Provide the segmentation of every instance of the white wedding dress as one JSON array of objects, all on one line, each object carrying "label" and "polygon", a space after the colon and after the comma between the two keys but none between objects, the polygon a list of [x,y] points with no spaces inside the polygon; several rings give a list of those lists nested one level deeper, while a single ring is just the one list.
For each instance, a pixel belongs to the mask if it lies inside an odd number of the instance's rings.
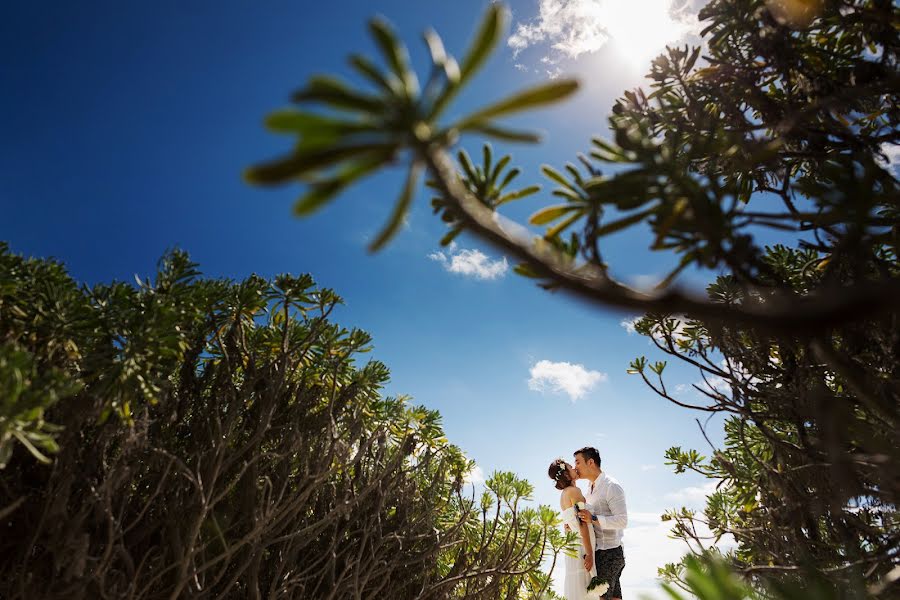
[{"label": "white wedding dress", "polygon": [[[565,567],[564,596],[567,600],[586,600],[587,596],[587,587],[591,580],[596,574],[596,565],[594,565],[591,572],[585,571],[583,559],[584,549],[580,533],[580,526],[575,506],[565,509],[561,514],[563,522],[578,536],[577,555],[573,557],[563,553]],[[589,525],[590,542],[591,548],[595,548],[595,533],[593,527]]]}]

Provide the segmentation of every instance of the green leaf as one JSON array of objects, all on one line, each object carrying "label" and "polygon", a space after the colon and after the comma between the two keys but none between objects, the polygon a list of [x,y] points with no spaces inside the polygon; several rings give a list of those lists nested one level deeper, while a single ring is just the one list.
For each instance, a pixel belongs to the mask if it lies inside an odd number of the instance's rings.
[{"label": "green leaf", "polygon": [[545,235],[545,238],[553,238],[573,224],[573,223],[584,215],[585,210],[579,209],[559,223],[548,229]]},{"label": "green leaf", "polygon": [[489,144],[483,144],[483,163],[484,175],[486,179],[491,171],[492,163],[492,150]]},{"label": "green leaf", "polygon": [[468,155],[464,150],[460,150],[457,155],[460,164],[467,178],[471,181],[477,180],[476,170],[473,165]]},{"label": "green leaf", "polygon": [[549,165],[542,165],[541,168],[542,173],[548,178],[576,193],[578,193],[578,189],[574,186],[559,172]]},{"label": "green leaf", "polygon": [[498,42],[503,24],[503,8],[498,3],[492,3],[484,17],[473,42],[462,62],[460,68],[460,84],[465,83],[484,63],[491,51]]},{"label": "green leaf", "polygon": [[502,170],[509,163],[511,159],[511,155],[505,155],[499,160],[490,175],[489,179],[491,183],[494,183]]},{"label": "green leaf", "polygon": [[451,56],[447,61],[447,69],[452,68],[459,73],[455,76],[448,75],[448,84],[443,91],[435,100],[426,120],[434,122],[462,87],[484,62],[492,49],[497,43],[502,25],[502,8],[495,3],[492,3],[485,16],[473,43],[464,58],[461,66],[457,66]]},{"label": "green leaf", "polygon": [[565,204],[546,207],[536,212],[529,218],[529,222],[533,225],[543,225],[551,222],[574,210],[580,209],[578,206],[571,204]]},{"label": "green leaf", "polygon": [[551,192],[552,195],[566,199],[573,202],[583,203],[585,200],[584,198],[570,189],[564,188],[557,188]]},{"label": "green leaf", "polygon": [[499,102],[484,108],[470,115],[456,126],[459,130],[499,117],[539,107],[557,102],[569,96],[578,89],[578,82],[574,80],[559,80],[540,85],[515,94]]},{"label": "green leaf", "polygon": [[472,131],[480,133],[492,138],[504,141],[524,143],[537,143],[541,140],[540,135],[533,132],[513,130],[492,124],[484,123],[474,123],[465,127],[464,131]]},{"label": "green leaf", "polygon": [[370,123],[344,120],[327,117],[313,113],[299,111],[292,109],[285,109],[274,112],[267,116],[265,123],[266,127],[275,132],[296,134],[306,137],[323,137],[328,136],[335,137],[355,133],[375,131],[375,126]]},{"label": "green leaf", "polygon": [[518,168],[514,168],[509,171],[501,182],[498,187],[501,189],[505,188],[511,181],[521,173],[521,170]]},{"label": "green leaf", "polygon": [[388,77],[379,70],[378,67],[367,58],[357,54],[350,56],[350,63],[355,69],[355,70],[385,91],[392,94],[396,94],[399,88],[399,80],[392,76]]},{"label": "green leaf", "polygon": [[32,444],[27,435],[14,429],[11,434],[19,440],[19,441],[32,455],[36,459],[40,462],[46,464],[48,464],[52,461],[42,453]]},{"label": "green leaf", "polygon": [[377,17],[369,21],[369,28],[374,40],[394,73],[401,81],[405,81],[409,70],[409,64],[408,53],[406,49],[400,42],[387,23],[382,19]]},{"label": "green leaf", "polygon": [[244,177],[249,183],[266,185],[279,184],[327,167],[331,167],[348,159],[371,153],[384,153],[393,152],[397,146],[393,144],[359,144],[343,146],[332,146],[320,148],[315,148],[297,152],[287,157],[252,167],[245,171]]},{"label": "green leaf", "polygon": [[539,185],[533,185],[514,192],[512,192],[503,196],[497,201],[496,206],[512,201],[520,199],[533,194],[539,192],[541,188]]},{"label": "green leaf", "polygon": [[374,241],[369,246],[369,251],[374,252],[378,251],[389,241],[394,237],[401,226],[414,197],[415,190],[422,168],[422,164],[416,160],[410,167],[404,187],[387,224]]},{"label": "green leaf", "polygon": [[307,216],[319,209],[354,182],[368,175],[391,160],[392,152],[374,153],[370,158],[359,161],[350,165],[343,171],[333,178],[325,181],[312,184],[308,193],[303,196],[295,203],[293,211],[296,216]]},{"label": "green leaf", "polygon": [[316,76],[311,78],[306,87],[292,94],[292,101],[299,103],[304,102],[321,102],[340,109],[372,113],[381,113],[384,109],[384,103],[380,99],[353,91],[339,80],[331,77]]},{"label": "green leaf", "polygon": [[598,237],[610,234],[628,227],[641,221],[654,212],[657,207],[653,207],[625,217],[621,219],[608,223],[596,229],[594,233]]},{"label": "green leaf", "polygon": [[526,277],[533,278],[537,278],[541,276],[535,271],[531,265],[527,263],[520,263],[514,267],[513,271],[518,274]]},{"label": "green leaf", "polygon": [[462,232],[462,228],[454,228],[441,238],[440,242],[439,242],[441,246],[447,246]]}]

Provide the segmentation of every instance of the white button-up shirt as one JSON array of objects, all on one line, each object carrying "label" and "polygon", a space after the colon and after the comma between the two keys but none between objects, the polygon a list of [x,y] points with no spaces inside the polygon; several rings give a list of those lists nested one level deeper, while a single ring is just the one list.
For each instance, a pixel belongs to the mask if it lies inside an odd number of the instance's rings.
[{"label": "white button-up shirt", "polygon": [[585,497],[588,510],[594,515],[597,515],[597,521],[593,522],[596,539],[596,550],[602,550],[612,549],[622,545],[623,531],[627,524],[627,513],[624,490],[619,482],[602,472],[591,486]]}]

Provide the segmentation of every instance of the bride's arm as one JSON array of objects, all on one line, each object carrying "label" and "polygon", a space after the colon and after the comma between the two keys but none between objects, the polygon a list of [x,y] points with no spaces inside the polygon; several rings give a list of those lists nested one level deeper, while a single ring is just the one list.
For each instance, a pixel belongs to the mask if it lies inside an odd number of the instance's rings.
[{"label": "bride's arm", "polygon": [[594,559],[594,549],[590,539],[590,535],[589,524],[583,521],[579,520],[579,527],[582,543],[585,555],[584,562],[585,569],[590,572],[593,567]]}]

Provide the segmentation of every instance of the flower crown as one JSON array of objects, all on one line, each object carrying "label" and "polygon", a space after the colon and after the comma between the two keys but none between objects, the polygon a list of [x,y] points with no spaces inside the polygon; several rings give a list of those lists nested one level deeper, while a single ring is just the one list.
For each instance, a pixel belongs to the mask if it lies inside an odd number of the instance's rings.
[{"label": "flower crown", "polygon": [[554,464],[556,465],[557,469],[556,473],[554,477],[555,480],[559,480],[564,472],[566,472],[565,466],[566,462],[562,457],[555,459]]}]

